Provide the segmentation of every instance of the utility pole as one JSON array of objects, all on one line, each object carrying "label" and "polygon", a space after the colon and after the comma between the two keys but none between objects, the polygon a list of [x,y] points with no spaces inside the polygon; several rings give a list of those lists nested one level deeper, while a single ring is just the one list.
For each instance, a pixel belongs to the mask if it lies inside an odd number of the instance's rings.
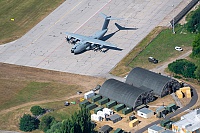
[{"label": "utility pole", "polygon": [[173,16],[172,29],[172,33],[175,34],[175,32],[174,25],[175,27],[174,20],[174,5],[172,5],[173,9]]}]

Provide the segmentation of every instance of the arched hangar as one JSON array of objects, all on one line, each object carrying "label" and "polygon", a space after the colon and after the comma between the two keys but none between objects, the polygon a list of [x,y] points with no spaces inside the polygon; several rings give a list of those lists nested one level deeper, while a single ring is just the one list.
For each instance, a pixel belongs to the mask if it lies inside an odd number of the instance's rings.
[{"label": "arched hangar", "polygon": [[132,70],[128,75],[125,82],[126,83],[128,84],[136,87],[139,88],[142,86],[143,86],[150,89],[151,90],[153,90],[154,96],[160,97],[164,97],[164,96],[176,91],[176,90],[180,88],[180,85],[178,81],[174,79],[167,77],[157,73],[152,72],[148,70],[141,68],[137,67],[133,69]]},{"label": "arched hangar", "polygon": [[117,101],[118,103],[122,103],[126,105],[127,106],[135,108],[136,107],[142,104],[146,104],[154,100],[153,94],[153,91],[143,86],[142,86],[139,88],[133,86],[122,82],[114,79],[108,79],[108,80],[104,82],[99,91],[99,94],[105,97],[108,97],[109,99]]}]

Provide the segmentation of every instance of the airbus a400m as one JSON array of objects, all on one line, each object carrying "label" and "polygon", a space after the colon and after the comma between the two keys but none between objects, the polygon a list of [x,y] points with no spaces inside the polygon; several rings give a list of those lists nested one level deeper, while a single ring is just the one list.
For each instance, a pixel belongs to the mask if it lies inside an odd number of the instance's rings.
[{"label": "airbus a400m", "polygon": [[[105,14],[101,13],[105,20],[103,26],[101,30],[96,32],[94,35],[90,36],[85,36],[77,34],[71,33],[66,32],[66,39],[68,43],[74,44],[74,45],[71,50],[71,53],[78,54],[82,53],[88,50],[93,50],[95,51],[102,50],[102,48],[114,48],[118,49],[117,46],[108,42],[101,40],[104,36],[108,30],[108,25],[110,20],[117,19],[119,18],[113,18],[110,16],[106,16]],[[116,25],[118,28],[119,30],[120,26],[118,25]]]}]

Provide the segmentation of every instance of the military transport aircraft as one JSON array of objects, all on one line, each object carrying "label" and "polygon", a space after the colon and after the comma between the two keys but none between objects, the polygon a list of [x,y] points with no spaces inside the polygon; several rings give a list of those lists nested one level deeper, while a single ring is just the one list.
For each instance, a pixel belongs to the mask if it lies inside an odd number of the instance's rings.
[{"label": "military transport aircraft", "polygon": [[[103,25],[102,30],[96,32],[94,35],[90,36],[85,36],[77,34],[71,33],[66,32],[66,39],[68,42],[69,43],[74,44],[74,45],[71,50],[71,53],[78,54],[82,53],[88,50],[92,50],[97,51],[102,49],[103,48],[114,48],[119,49],[118,47],[113,44],[101,40],[104,36],[108,30],[108,27],[107,29],[110,20],[118,19],[120,18],[113,18],[110,16],[106,16],[105,14],[101,13],[101,16],[103,16],[105,20]],[[118,29],[120,28],[119,25],[115,25],[119,28]]]}]

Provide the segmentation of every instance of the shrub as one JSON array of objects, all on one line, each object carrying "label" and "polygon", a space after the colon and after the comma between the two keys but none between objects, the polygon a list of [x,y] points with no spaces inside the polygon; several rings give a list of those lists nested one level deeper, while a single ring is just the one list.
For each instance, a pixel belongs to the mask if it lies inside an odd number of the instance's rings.
[{"label": "shrub", "polygon": [[39,106],[32,106],[30,110],[33,115],[37,116],[45,113],[45,110]]},{"label": "shrub", "polygon": [[21,131],[29,132],[33,130],[37,129],[40,122],[39,120],[33,117],[29,114],[24,114],[22,118],[20,119],[19,128]]}]

